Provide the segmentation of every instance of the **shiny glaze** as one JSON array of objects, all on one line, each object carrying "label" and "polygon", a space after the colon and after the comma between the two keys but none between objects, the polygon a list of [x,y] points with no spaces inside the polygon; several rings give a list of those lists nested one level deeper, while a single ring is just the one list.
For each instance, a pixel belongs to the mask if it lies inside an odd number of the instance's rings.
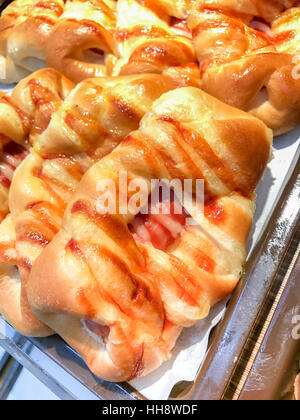
[{"label": "shiny glaze", "polygon": [[68,19],[68,22],[73,22],[80,26],[84,28],[85,31],[88,31],[100,39],[101,39],[101,43],[104,44],[105,48],[107,52],[112,52],[110,46],[103,35],[103,31],[105,31],[105,29],[101,24],[94,21],[93,20],[85,19],[78,20],[74,19]]},{"label": "shiny glaze", "polygon": [[61,6],[55,2],[49,2],[41,1],[35,4],[36,9],[37,8],[48,9],[54,12],[57,17],[61,16],[63,12],[63,10],[62,6]]},{"label": "shiny glaze", "polygon": [[193,257],[198,267],[207,272],[211,274],[213,274],[215,270],[216,266],[216,262],[204,252],[203,251],[199,249],[196,254],[197,255],[193,255]]},{"label": "shiny glaze", "polygon": [[207,219],[211,222],[215,224],[220,224],[224,223],[226,217],[226,213],[224,209],[220,203],[216,198],[212,198],[205,202],[204,209],[204,214]]},{"label": "shiny glaze", "polygon": [[171,35],[168,32],[161,28],[153,26],[137,26],[129,30],[119,30],[117,31],[115,36],[117,41],[125,41],[133,37],[137,37],[144,36],[148,38],[154,38],[167,37]]},{"label": "shiny glaze", "polygon": [[11,141],[11,142],[7,143],[3,146],[3,150],[0,153],[0,182],[4,187],[9,188],[11,183],[14,171],[23,160],[24,160],[28,153],[22,146],[16,143]]},{"label": "shiny glaze", "polygon": [[31,79],[28,83],[31,98],[35,108],[34,123],[33,131],[40,133],[46,129],[51,119],[51,117],[54,111],[57,110],[62,98],[60,98],[52,91],[47,87],[42,85],[41,83],[34,79]]},{"label": "shiny glaze", "polygon": [[[163,116],[159,120],[172,124],[176,129],[177,136],[172,136],[179,146],[181,141],[182,142],[186,143],[192,147],[201,158],[227,187],[231,190],[239,192],[246,196],[252,193],[252,190],[250,186],[246,189],[243,185],[239,183],[234,174],[225,166],[223,162],[216,154],[205,139],[201,137],[194,131],[186,128],[180,123],[168,116]],[[205,184],[205,190],[206,194],[211,195],[208,183],[202,173],[199,173],[198,167],[193,174],[195,178],[204,180]],[[178,178],[174,172],[171,177]],[[186,161],[189,163],[190,159],[188,155]]]},{"label": "shiny glaze", "polygon": [[130,381],[136,378],[141,375],[142,372],[144,367],[143,362],[144,350],[144,346],[142,343],[141,345],[136,351],[135,349],[136,358],[136,362],[133,371],[131,375],[128,379],[128,381]]},{"label": "shiny glaze", "polygon": [[28,114],[21,110],[12,100],[9,96],[5,96],[0,99],[0,103],[8,104],[11,108],[12,107],[17,114],[22,124],[24,135],[24,140],[29,134],[31,129],[32,123],[32,117]]}]

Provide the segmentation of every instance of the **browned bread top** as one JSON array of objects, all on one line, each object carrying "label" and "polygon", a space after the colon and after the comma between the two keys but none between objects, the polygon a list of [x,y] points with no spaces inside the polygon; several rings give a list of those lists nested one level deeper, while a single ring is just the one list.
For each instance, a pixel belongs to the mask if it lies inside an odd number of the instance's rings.
[{"label": "browned bread top", "polygon": [[[207,315],[211,305],[228,295],[238,282],[246,254],[245,247],[254,211],[253,192],[268,162],[272,140],[271,131],[258,119],[222,103],[196,88],[182,88],[165,94],[153,104],[152,110],[142,119],[139,130],[132,133],[111,153],[90,168],[84,176],[66,211],[61,230],[37,259],[30,274],[28,286],[28,299],[38,317],[57,332],[81,354],[94,373],[107,380],[120,381],[147,374],[168,358],[182,327],[191,325]],[[102,213],[97,206],[100,182],[109,179],[115,183],[116,191],[120,190],[120,174],[124,170],[129,180],[138,179],[150,184],[152,178],[169,180],[204,179],[206,198],[203,214],[189,205],[185,209],[199,225],[183,227],[175,243],[164,251],[150,244],[137,241],[129,228],[138,215],[129,211],[125,214],[118,212],[120,196],[115,195],[116,213]],[[131,199],[135,192],[127,184],[127,200]]]}]

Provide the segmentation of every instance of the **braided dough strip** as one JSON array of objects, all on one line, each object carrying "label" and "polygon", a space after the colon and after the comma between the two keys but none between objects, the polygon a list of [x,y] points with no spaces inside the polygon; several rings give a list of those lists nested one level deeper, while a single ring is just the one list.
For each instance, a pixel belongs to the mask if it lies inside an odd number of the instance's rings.
[{"label": "braided dough strip", "polygon": [[0,221],[3,220],[9,211],[8,206],[8,193],[14,171],[27,154],[26,149],[28,146],[28,138],[31,127],[31,119],[29,115],[16,105],[11,97],[4,92],[0,92]]},{"label": "braided dough strip", "polygon": [[[22,263],[19,258],[16,248],[15,225],[10,213],[0,224],[0,251],[1,255],[0,262],[0,312],[3,317],[14,326],[18,328],[21,334],[26,335],[32,334],[38,337],[49,336],[52,332],[50,328],[46,328],[33,314],[28,304],[26,290],[21,284],[19,271],[17,265]],[[22,264],[26,265],[26,260]]]},{"label": "braided dough strip", "polygon": [[92,77],[99,77],[107,75],[106,64],[106,60],[108,56],[116,52],[116,47],[114,38],[114,34],[116,22],[115,14],[116,2],[113,0],[92,0],[88,1],[84,0],[70,0],[66,3],[64,12],[59,19],[52,32],[47,43],[46,54],[47,65],[58,69],[66,74],[69,78],[75,82],[79,82],[84,79]]},{"label": "braided dough strip", "polygon": [[36,135],[40,134],[47,126],[50,120],[51,115],[75,85],[58,72],[52,69],[45,69],[38,71],[24,79],[15,87],[11,95],[0,93],[0,204],[0,219],[2,220],[8,212],[8,193],[14,172],[17,167],[25,157],[30,144],[34,143]]},{"label": "braided dough strip", "polygon": [[14,324],[19,326],[21,332],[25,334],[29,332],[27,325],[30,325],[31,332],[35,331],[37,335],[47,335],[40,333],[42,324],[34,317],[27,303],[27,298],[21,285],[17,265],[27,267],[28,261],[19,256],[16,248],[15,221],[9,211],[8,201],[10,188],[16,168],[26,156],[30,145],[35,143],[36,136],[41,134],[48,126],[52,113],[56,110],[75,85],[54,69],[44,69],[36,72],[19,83],[14,89],[10,97],[3,95],[0,104],[0,128],[2,145],[0,172],[1,177],[0,194],[0,209],[2,219],[7,215],[0,226],[0,310],[4,317],[9,320],[14,319]]},{"label": "braided dough strip", "polygon": [[[246,254],[245,248],[254,210],[253,192],[268,162],[273,134],[260,120],[220,102],[216,99],[195,88],[181,88],[165,94],[153,104],[152,110],[142,119],[139,131],[133,132],[110,154],[90,168],[83,178],[65,213],[61,230],[35,262],[27,286],[29,302],[37,316],[52,328],[80,353],[92,371],[101,378],[112,381],[122,381],[145,375],[169,358],[177,338],[183,326],[190,326],[207,315],[212,305],[229,294],[238,282]],[[203,216],[195,209],[187,209],[200,226],[189,226],[182,233],[174,248],[165,252],[147,244],[137,243],[128,228],[136,214],[102,214],[97,207],[99,181],[109,179],[113,180],[119,192],[119,171],[126,171],[128,179],[141,179],[150,184],[150,179],[205,179],[207,197],[213,197]],[[202,253],[207,254],[214,264],[203,264]],[[128,202],[134,193],[128,186]],[[117,193],[114,199],[118,210],[119,198]]]},{"label": "braided dough strip", "polygon": [[198,86],[200,75],[191,39],[191,34],[186,25],[186,20],[188,13],[187,5],[180,1],[166,1],[162,2],[134,0],[119,0],[117,6],[117,24],[115,37],[118,43],[120,59],[116,61],[112,71],[112,75],[123,75],[150,72],[167,74],[183,86],[190,85]]},{"label": "braided dough strip", "polygon": [[45,49],[47,39],[52,29],[58,18],[62,14],[64,7],[64,0],[14,0],[3,12],[0,18],[0,52],[2,68],[1,67],[0,82],[5,83],[12,83],[17,82],[30,73],[39,69],[45,67]]},{"label": "braided dough strip", "polygon": [[277,0],[273,1],[255,0],[195,0],[194,4],[194,8],[205,6],[205,7],[221,11],[222,10],[229,12],[233,14],[238,14],[244,19],[249,20],[254,16],[259,17],[263,19],[267,22],[271,22],[276,18],[284,11],[290,8],[298,2],[297,0]]},{"label": "braided dough strip", "polygon": [[[223,101],[231,105],[251,113],[264,121],[278,135],[295,128],[300,123],[300,79],[296,66],[299,61],[300,11],[299,7],[292,8],[279,15],[284,9],[284,4],[289,7],[296,2],[275,2],[269,3],[261,1],[254,2],[248,1],[237,2],[231,1],[204,1],[199,1],[190,16],[188,23],[193,35],[193,39],[201,71],[201,88]],[[257,17],[266,19],[269,15],[270,26],[256,19]]]},{"label": "braided dough strip", "polygon": [[[22,298],[26,293],[27,280],[35,260],[60,228],[64,211],[74,192],[84,172],[96,161],[109,152],[132,130],[137,129],[141,118],[161,94],[175,87],[170,79],[159,75],[139,75],[130,77],[90,79],[80,83],[71,93],[57,111],[53,113],[50,123],[45,131],[37,137],[30,154],[17,169],[10,190],[10,208],[15,227],[16,238],[17,262],[22,286],[16,290],[20,307],[17,312],[27,314],[30,310],[27,300]],[[19,331],[26,335],[42,336],[49,334],[49,329],[41,324],[33,317],[15,318],[15,310],[12,305],[12,311],[5,313],[6,318]],[[16,283],[15,279],[11,279],[11,287],[4,288],[0,301],[0,308],[9,297],[5,292],[12,294]]]}]

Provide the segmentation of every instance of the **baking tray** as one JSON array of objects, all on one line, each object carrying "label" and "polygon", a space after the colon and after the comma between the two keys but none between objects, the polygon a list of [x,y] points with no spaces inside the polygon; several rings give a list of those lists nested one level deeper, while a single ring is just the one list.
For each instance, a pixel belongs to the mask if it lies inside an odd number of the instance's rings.
[{"label": "baking tray", "polygon": [[[172,399],[207,400],[232,399],[277,399],[287,378],[283,378],[287,366],[292,366],[299,351],[299,340],[287,340],[281,350],[276,352],[279,368],[275,369],[270,359],[270,366],[265,366],[260,362],[270,347],[279,349],[278,340],[282,340],[281,327],[281,320],[286,308],[299,304],[299,248],[294,252],[295,243],[299,244],[297,233],[299,226],[299,208],[292,203],[299,203],[300,189],[299,160],[295,157],[294,169],[288,175],[285,187],[260,240],[248,262],[242,279],[229,302],[224,319],[213,332],[208,352],[194,384],[182,384],[176,388],[172,395]],[[90,392],[91,397],[107,400],[124,400],[145,399],[128,384],[114,384],[96,378],[87,368],[79,356],[64,342],[57,336],[41,339],[31,339],[23,338],[19,345],[13,328],[3,321],[5,333],[0,335],[0,345],[33,373],[56,394],[62,399],[75,399],[80,398],[72,393],[64,380],[60,381],[53,367],[45,369],[45,361],[33,360],[24,349],[29,344],[40,351],[55,367],[63,370]],[[262,340],[256,329],[260,327],[263,334]],[[249,351],[249,345],[252,341],[255,351]]]},{"label": "baking tray", "polygon": [[[299,207],[290,204],[299,203],[300,191],[300,182],[298,153],[293,163],[282,187],[278,202],[267,225],[246,266],[244,275],[229,302],[224,319],[219,324],[212,333],[208,352],[194,383],[183,383],[176,386],[171,395],[171,399],[208,400],[233,399],[278,399],[291,397],[291,385],[299,367],[299,341],[285,335],[288,330],[284,317],[286,313],[292,313],[299,303],[300,272],[299,251]],[[62,340],[57,336],[42,339],[26,338],[19,336],[10,325],[0,319],[0,345],[20,363],[28,369],[56,394],[63,399],[80,399],[83,395],[90,399],[119,400],[146,399],[128,384],[116,384],[107,382],[95,377],[86,367],[81,358]],[[79,395],[71,389],[61,371],[82,387]],[[12,0],[0,1],[0,13]],[[32,355],[32,349],[41,352],[42,357]],[[270,354],[275,356],[277,365],[275,370],[273,360]],[[293,324],[287,326],[292,330]],[[283,346],[281,340],[285,337]]]},{"label": "baking tray", "polygon": [[0,375],[1,373],[1,372],[8,359],[9,355],[0,347]]},{"label": "baking tray", "polygon": [[244,372],[237,377],[238,381],[235,390],[229,389],[228,396],[232,395],[232,399],[253,400],[275,400],[293,399],[295,378],[299,371],[300,355],[300,275],[300,248],[299,244],[300,226],[298,225],[296,234],[291,245],[291,252],[286,259],[287,264],[283,264],[277,275],[279,281],[274,284],[274,299],[268,306],[269,312],[262,325],[258,325],[256,339],[249,343],[250,354]]}]

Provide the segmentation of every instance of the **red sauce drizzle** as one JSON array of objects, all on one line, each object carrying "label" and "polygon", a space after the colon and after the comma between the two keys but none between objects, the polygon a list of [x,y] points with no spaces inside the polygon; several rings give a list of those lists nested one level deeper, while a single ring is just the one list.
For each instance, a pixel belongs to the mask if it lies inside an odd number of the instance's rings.
[{"label": "red sauce drizzle", "polygon": [[128,380],[129,381],[130,381],[136,378],[141,375],[142,371],[144,367],[143,361],[144,353],[144,345],[143,343],[140,347],[140,348],[137,353],[136,363],[133,371],[132,374]]},{"label": "red sauce drizzle", "polygon": [[289,30],[289,31],[284,32],[275,36],[272,40],[273,44],[279,45],[289,41],[293,39],[295,37],[295,33],[293,30]]},{"label": "red sauce drizzle", "polygon": [[117,31],[115,36],[117,41],[125,41],[133,37],[146,36],[149,38],[152,38],[165,37],[169,35],[166,31],[160,28],[152,26],[151,27],[147,27],[139,26],[141,27],[136,27],[132,29],[129,31],[121,30]]},{"label": "red sauce drizzle", "polygon": [[11,180],[6,177],[5,175],[1,174],[0,175],[0,184],[4,186],[4,187],[8,189],[9,188],[11,184]]},{"label": "red sauce drizzle", "polygon": [[[168,116],[163,116],[159,120],[172,124],[176,129],[182,140],[186,143],[190,145],[207,164],[230,190],[238,191],[245,196],[249,196],[249,190],[251,193],[251,188],[246,189],[239,186],[237,181],[229,169],[225,167],[222,161],[216,154],[205,139],[201,137],[196,133],[186,128],[180,123]],[[209,186],[204,176],[199,177],[199,172],[197,178],[204,180],[205,190],[209,195],[210,193]]]},{"label": "red sauce drizzle", "polygon": [[36,4],[35,7],[41,8],[48,9],[54,12],[58,17],[62,15],[63,11],[63,8],[58,4],[54,2],[45,2],[41,1]]},{"label": "red sauce drizzle", "polygon": [[217,199],[213,198],[207,201],[204,206],[204,213],[205,217],[209,219],[212,223],[216,224],[224,222],[225,216],[226,214],[224,209],[218,201],[217,203]]},{"label": "red sauce drizzle", "polygon": [[171,28],[180,30],[180,35],[189,38],[193,37],[192,36],[192,32],[189,28],[186,19],[180,19],[173,17],[171,19],[170,26]]},{"label": "red sauce drizzle", "polygon": [[92,317],[91,318],[95,316],[97,312],[93,305],[92,304],[88,296],[87,297],[87,293],[86,289],[82,288],[79,288],[77,291],[76,295],[79,302],[81,306],[83,306],[88,317]]},{"label": "red sauce drizzle", "polygon": [[24,134],[24,139],[29,135],[32,124],[32,120],[31,116],[30,116],[14,104],[10,97],[6,96],[5,95],[2,99],[3,102],[9,104],[15,111],[18,115],[22,123]]},{"label": "red sauce drizzle", "polygon": [[46,247],[49,244],[50,240],[35,232],[28,232],[23,236],[18,237],[18,241],[26,241],[41,245],[42,247]]},{"label": "red sauce drizzle", "polygon": [[0,168],[0,182],[4,187],[9,188],[11,184],[11,172],[15,170],[24,159],[28,153],[24,148],[15,142],[12,141],[5,144],[1,153],[0,154],[0,163],[4,166]]},{"label": "red sauce drizzle", "polygon": [[216,264],[214,260],[212,259],[206,254],[200,250],[197,250],[197,252],[195,256],[193,256],[196,261],[198,266],[203,270],[208,272],[209,273],[213,273],[215,270]]}]

